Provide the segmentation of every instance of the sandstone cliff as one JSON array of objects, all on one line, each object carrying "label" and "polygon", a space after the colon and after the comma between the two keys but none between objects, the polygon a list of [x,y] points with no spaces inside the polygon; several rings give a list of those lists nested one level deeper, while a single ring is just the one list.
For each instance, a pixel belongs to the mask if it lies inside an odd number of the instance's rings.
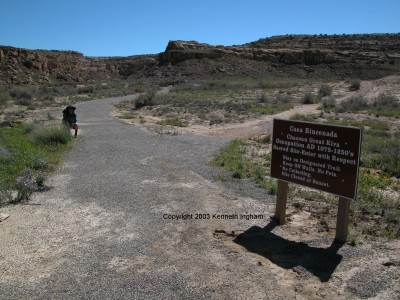
[{"label": "sandstone cliff", "polygon": [[365,34],[361,35],[290,35],[273,37],[238,46],[213,46],[193,41],[169,41],[165,51],[157,55],[152,55],[121,57],[86,57],[81,53],[70,51],[57,51],[31,50],[0,46],[0,82],[11,84],[33,84],[51,82],[98,82],[123,79],[129,77],[140,79],[178,79],[190,77],[208,76],[212,74],[259,76],[282,74],[289,76],[323,76],[376,78],[392,74],[398,74],[400,70],[400,34]]},{"label": "sandstone cliff", "polygon": [[73,51],[58,51],[32,50],[16,48],[12,47],[0,46],[0,82],[12,84],[28,84],[52,82],[91,82],[115,80],[119,80],[125,77],[157,64],[158,61],[156,56],[142,56],[120,57],[101,58],[91,57],[86,57],[81,53]]},{"label": "sandstone cliff", "polygon": [[337,72],[346,69],[375,69],[378,74],[382,72],[398,72],[400,62],[400,34],[377,34],[373,35],[335,35],[331,36],[323,35],[317,36],[301,35],[291,36],[293,35],[275,37],[264,39],[251,43],[239,46],[232,46],[228,47],[207,45],[195,42],[177,41],[170,41],[165,51],[159,55],[161,65],[170,64],[175,65],[186,60],[197,59],[219,59],[225,57],[267,62],[273,67],[286,66],[294,66],[303,67],[307,71],[312,72],[315,66],[326,66]]}]

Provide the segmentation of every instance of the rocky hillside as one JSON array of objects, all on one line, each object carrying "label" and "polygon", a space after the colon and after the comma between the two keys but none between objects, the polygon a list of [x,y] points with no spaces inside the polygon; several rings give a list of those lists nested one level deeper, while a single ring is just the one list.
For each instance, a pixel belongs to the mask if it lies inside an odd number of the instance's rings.
[{"label": "rocky hillside", "polygon": [[0,82],[12,84],[30,84],[52,82],[74,82],[79,83],[118,80],[134,73],[139,72],[158,63],[158,60],[156,55],[104,58],[86,57],[81,53],[73,51],[60,51],[30,50],[11,47],[0,46]]},{"label": "rocky hillside", "polygon": [[193,41],[170,41],[165,51],[157,55],[100,58],[86,57],[80,53],[72,51],[57,51],[29,50],[10,47],[0,47],[0,82],[15,84],[30,84],[52,82],[98,82],[123,79],[129,77],[140,79],[170,80],[219,74],[249,76],[297,76],[340,77],[377,78],[392,74],[398,74],[400,70],[400,34],[365,34],[361,35],[295,35],[277,36],[238,46],[213,46]]}]

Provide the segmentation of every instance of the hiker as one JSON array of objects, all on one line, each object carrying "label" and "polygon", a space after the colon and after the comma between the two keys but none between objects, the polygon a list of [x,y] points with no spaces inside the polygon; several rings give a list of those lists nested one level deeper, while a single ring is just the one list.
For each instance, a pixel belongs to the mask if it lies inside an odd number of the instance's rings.
[{"label": "hiker", "polygon": [[75,130],[75,137],[77,137],[78,129],[77,121],[77,117],[75,113],[76,107],[69,105],[63,111],[63,117],[62,121],[64,125],[69,126],[69,128],[71,128]]}]

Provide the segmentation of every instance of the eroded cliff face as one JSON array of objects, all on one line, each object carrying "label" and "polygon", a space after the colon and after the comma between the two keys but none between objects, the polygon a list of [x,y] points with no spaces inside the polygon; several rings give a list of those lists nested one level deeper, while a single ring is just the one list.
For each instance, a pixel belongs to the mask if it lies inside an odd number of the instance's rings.
[{"label": "eroded cliff face", "polygon": [[240,46],[213,46],[192,41],[170,41],[165,51],[160,54],[160,64],[175,64],[190,59],[198,59],[207,58],[211,59],[220,58],[226,56],[231,56],[244,59],[260,61],[266,61],[271,63],[287,65],[300,65],[313,66],[322,64],[345,63],[358,63],[375,64],[379,65],[400,63],[400,34],[389,34],[387,35],[361,35],[339,36],[286,36],[264,39],[248,44]]},{"label": "eroded cliff face", "polygon": [[365,34],[363,35],[291,35],[268,38],[247,44],[236,46],[214,46],[193,41],[169,41],[165,51],[157,55],[152,55],[121,57],[85,57],[82,53],[71,51],[57,51],[31,50],[0,46],[0,82],[12,84],[33,84],[51,82],[68,82],[75,83],[100,82],[123,79],[129,77],[140,79],[175,79],[215,74],[260,76],[264,74],[286,74],[294,76],[306,76],[310,74],[325,76],[375,78],[400,73],[400,34]]},{"label": "eroded cliff face", "polygon": [[86,57],[81,53],[73,51],[58,51],[32,50],[0,46],[0,81],[11,84],[29,84],[53,82],[96,82],[114,80],[118,80],[152,66],[156,65],[158,61],[156,56],[107,57],[107,58]]}]

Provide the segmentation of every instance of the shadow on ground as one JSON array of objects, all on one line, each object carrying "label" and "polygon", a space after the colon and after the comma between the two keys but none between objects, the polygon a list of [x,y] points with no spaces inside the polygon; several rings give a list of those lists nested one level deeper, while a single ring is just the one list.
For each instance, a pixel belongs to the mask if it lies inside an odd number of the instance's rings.
[{"label": "shadow on ground", "polygon": [[244,247],[249,251],[265,257],[273,263],[285,269],[290,269],[301,266],[320,279],[321,282],[327,282],[329,280],[342,259],[342,255],[336,254],[343,244],[334,241],[328,248],[323,248],[311,247],[305,243],[301,242],[296,242],[287,240],[271,232],[277,225],[276,221],[271,221],[267,226],[263,228],[256,226],[251,227],[243,233],[237,236],[233,241],[238,244]]}]

